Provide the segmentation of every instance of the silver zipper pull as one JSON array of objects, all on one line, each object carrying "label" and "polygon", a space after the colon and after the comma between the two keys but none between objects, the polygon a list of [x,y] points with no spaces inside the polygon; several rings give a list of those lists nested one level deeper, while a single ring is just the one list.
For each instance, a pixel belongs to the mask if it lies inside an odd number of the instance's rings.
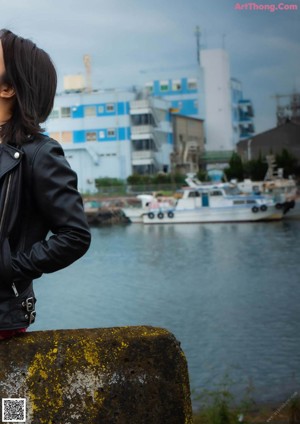
[{"label": "silver zipper pull", "polygon": [[16,287],[14,281],[12,284],[12,288],[16,297],[20,296],[19,295],[19,294]]}]

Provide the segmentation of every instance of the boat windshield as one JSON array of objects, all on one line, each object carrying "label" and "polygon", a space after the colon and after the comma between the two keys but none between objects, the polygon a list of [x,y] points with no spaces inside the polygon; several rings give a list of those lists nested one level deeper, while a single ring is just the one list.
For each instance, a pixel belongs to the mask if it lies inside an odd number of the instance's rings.
[{"label": "boat windshield", "polygon": [[240,195],[242,193],[237,186],[226,186],[228,187],[223,187],[224,190],[226,195],[230,195],[231,196],[236,195]]}]

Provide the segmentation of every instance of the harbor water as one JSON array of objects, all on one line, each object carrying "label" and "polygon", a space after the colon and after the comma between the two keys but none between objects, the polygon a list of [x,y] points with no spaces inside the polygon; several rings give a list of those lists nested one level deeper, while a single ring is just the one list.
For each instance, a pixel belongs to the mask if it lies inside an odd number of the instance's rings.
[{"label": "harbor water", "polygon": [[213,389],[227,376],[233,381],[232,392],[240,394],[250,386],[254,388],[253,397],[262,402],[286,400],[296,391],[300,392],[300,220],[258,223],[155,225],[144,226],[137,224],[96,228],[92,229],[92,246],[84,257],[68,268],[51,275],[45,275],[34,283],[37,300],[37,319],[30,331],[51,329],[90,328],[135,325],[147,325],[165,327],[177,337],[187,357],[192,390]]}]

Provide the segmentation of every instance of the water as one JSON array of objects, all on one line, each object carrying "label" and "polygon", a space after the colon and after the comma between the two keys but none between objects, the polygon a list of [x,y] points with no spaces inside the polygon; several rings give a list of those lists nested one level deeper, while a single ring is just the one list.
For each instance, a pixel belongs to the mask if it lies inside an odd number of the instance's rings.
[{"label": "water", "polygon": [[38,316],[32,330],[68,328],[90,328],[145,324],[167,328],[178,338],[187,357],[192,389],[214,388],[228,374],[236,383],[232,389],[234,393],[242,393],[249,384],[255,387],[254,397],[262,401],[286,400],[300,387],[300,265],[300,246],[299,242],[300,220],[264,223],[179,225],[157,226],[131,225],[92,229],[93,242],[89,252],[80,260],[68,268],[57,273],[44,276],[35,282]]}]

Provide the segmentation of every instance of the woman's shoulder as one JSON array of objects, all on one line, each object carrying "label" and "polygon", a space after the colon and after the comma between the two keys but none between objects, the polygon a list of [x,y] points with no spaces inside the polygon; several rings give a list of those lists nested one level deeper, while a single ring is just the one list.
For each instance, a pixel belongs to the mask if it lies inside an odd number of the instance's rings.
[{"label": "woman's shoulder", "polygon": [[37,136],[29,138],[22,146],[22,149],[25,154],[32,162],[38,154],[49,154],[52,152],[57,154],[64,155],[62,147],[57,141],[44,134],[38,134]]}]

